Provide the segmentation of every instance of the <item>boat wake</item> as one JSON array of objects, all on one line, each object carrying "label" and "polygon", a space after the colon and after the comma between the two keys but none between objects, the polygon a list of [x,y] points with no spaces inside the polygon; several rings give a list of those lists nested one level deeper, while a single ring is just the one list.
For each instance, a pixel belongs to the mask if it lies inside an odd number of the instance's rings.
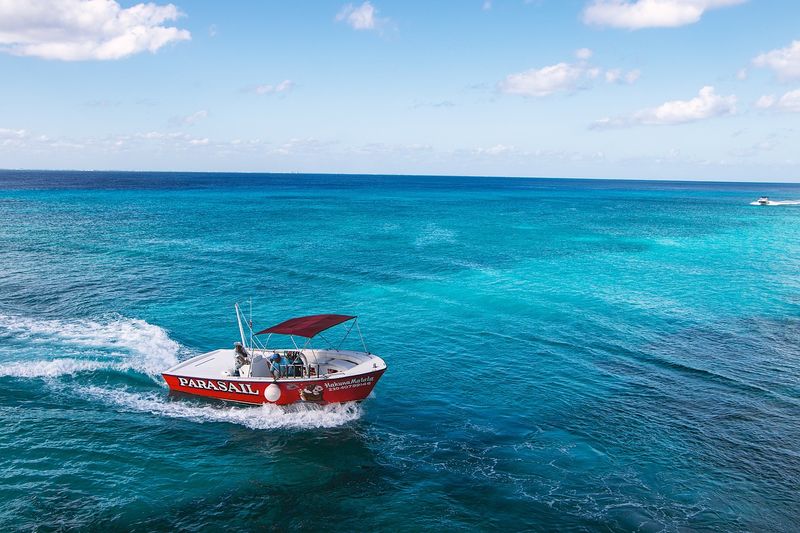
[{"label": "boat wake", "polygon": [[[33,377],[52,377],[108,369],[123,371],[132,370],[149,376],[160,381],[160,371],[177,363],[179,354],[183,348],[169,336],[165,330],[140,319],[133,319],[117,315],[105,320],[85,320],[73,321],[47,320],[18,316],[0,315],[0,338],[10,338],[18,351],[27,352],[32,346],[39,355],[51,355],[53,359],[32,361],[18,360],[0,365],[0,376]],[[62,357],[66,354],[81,356],[77,358]]]},{"label": "boat wake", "polygon": [[750,202],[750,205],[763,206],[770,206],[793,205],[800,205],[800,201],[776,201],[770,200],[765,203],[761,203],[757,201]]},{"label": "boat wake", "polygon": [[140,412],[201,423],[212,422],[232,423],[256,430],[289,428],[298,429],[333,428],[361,418],[363,408],[357,403],[320,405],[312,404],[295,404],[288,406],[278,406],[271,404],[264,404],[260,406],[247,406],[224,404],[202,404],[186,400],[170,401],[164,394],[155,392],[141,393],[123,389],[107,389],[100,386],[80,387],[78,391],[81,395],[91,397],[127,411]]},{"label": "boat wake", "polygon": [[[77,382],[62,382],[57,379],[103,371],[122,372],[132,371],[148,376],[161,387],[166,386],[160,375],[163,370],[177,363],[181,353],[189,351],[172,339],[164,329],[141,320],[116,315],[107,319],[69,321],[37,319],[20,316],[0,315],[0,338],[4,341],[0,347],[0,377],[50,380],[53,387],[90,398],[124,411],[145,413],[201,423],[214,422],[237,424],[252,429],[309,428],[327,428],[338,427],[361,417],[362,409],[358,403],[329,405],[299,404],[284,407],[267,404],[255,407],[170,399],[163,389],[138,391],[126,386],[115,388],[94,385],[76,386]],[[38,354],[35,360],[21,358],[30,353]],[[6,353],[14,358],[9,362]]]}]

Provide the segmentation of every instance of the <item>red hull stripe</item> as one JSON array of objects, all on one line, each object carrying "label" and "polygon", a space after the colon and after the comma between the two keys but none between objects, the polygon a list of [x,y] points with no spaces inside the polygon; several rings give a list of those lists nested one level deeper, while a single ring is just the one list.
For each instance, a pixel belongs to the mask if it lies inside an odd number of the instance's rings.
[{"label": "red hull stripe", "polygon": [[368,396],[386,369],[383,369],[361,375],[332,379],[298,380],[273,382],[273,381],[238,379],[216,379],[192,378],[167,374],[161,374],[171,390],[218,399],[255,404],[272,403],[283,405],[299,402],[335,403],[362,400]]}]

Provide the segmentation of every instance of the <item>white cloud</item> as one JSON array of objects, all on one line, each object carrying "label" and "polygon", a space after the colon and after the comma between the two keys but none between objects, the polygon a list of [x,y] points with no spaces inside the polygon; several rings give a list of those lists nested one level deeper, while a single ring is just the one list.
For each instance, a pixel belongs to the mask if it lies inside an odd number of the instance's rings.
[{"label": "white cloud", "polygon": [[18,147],[25,144],[30,136],[26,130],[22,129],[18,129],[0,128],[0,147]]},{"label": "white cloud", "polygon": [[270,84],[266,84],[257,86],[253,89],[255,93],[262,95],[265,94],[271,94],[288,93],[294,88],[295,84],[293,81],[286,79],[275,85]]},{"label": "white cloud", "polygon": [[163,25],[164,22],[177,19],[181,14],[173,4],[160,6],[152,3],[140,3],[124,9],[115,0],[2,0],[0,4],[0,51],[16,55],[68,61],[89,60],[111,60],[123,58],[143,51],[155,52],[166,44],[191,39],[189,31]]},{"label": "white cloud", "polygon": [[207,118],[208,116],[208,110],[199,110],[183,118],[183,123],[187,125],[193,125]]},{"label": "white cloud", "polygon": [[353,154],[375,156],[383,157],[388,156],[400,156],[404,158],[415,158],[423,154],[435,152],[433,145],[416,143],[408,144],[389,144],[378,142],[371,142],[360,146],[348,147],[344,147],[344,151],[349,154]]},{"label": "white cloud", "polygon": [[462,160],[466,158],[476,163],[489,162],[493,164],[503,161],[524,161],[527,165],[534,161],[550,160],[561,162],[583,162],[604,160],[607,156],[602,152],[584,153],[571,151],[547,149],[541,149],[529,150],[512,145],[496,144],[492,146],[453,150],[450,154]]},{"label": "white cloud", "polygon": [[780,80],[786,80],[800,78],[800,39],[792,42],[789,46],[762,54],[753,59],[753,64],[758,67],[765,67],[773,70]]},{"label": "white cloud", "polygon": [[583,20],[585,24],[607,27],[622,28],[631,30],[653,27],[678,27],[698,22],[706,11],[713,9],[740,4],[747,0],[594,0],[583,10]]},{"label": "white cloud", "polygon": [[675,100],[666,102],[657,107],[640,110],[628,117],[606,118],[596,121],[591,127],[595,129],[603,129],[619,127],[627,127],[639,125],[666,125],[686,123],[735,113],[736,98],[734,95],[726,96],[717,95],[712,85],[701,88],[697,96],[689,100]]},{"label": "white cloud", "polygon": [[641,77],[641,73],[639,69],[635,69],[630,71],[625,74],[624,79],[626,83],[631,84],[635,83]]},{"label": "white cloud", "polygon": [[492,0],[484,0],[482,7],[483,10],[487,11],[492,9]]},{"label": "white cloud", "polygon": [[[208,138],[202,138],[194,137],[187,133],[181,132],[172,132],[150,131],[148,132],[138,133],[131,136],[125,135],[117,135],[102,141],[90,140],[90,142],[98,143],[108,148],[117,148],[124,147],[128,149],[141,148],[148,146],[174,150],[179,150],[194,147],[211,145],[212,141]],[[227,143],[213,143],[219,145]]]},{"label": "white cloud", "polygon": [[608,83],[614,83],[624,80],[628,83],[633,83],[639,78],[639,71],[632,71],[625,73],[620,69],[611,69],[605,71],[601,68],[589,65],[585,60],[591,56],[591,51],[587,49],[580,49],[575,54],[583,60],[576,63],[570,63],[562,62],[557,64],[508,75],[505,79],[498,83],[497,88],[500,92],[528,97],[543,97],[559,92],[571,92],[580,87],[582,83],[587,83],[598,78],[603,75]]},{"label": "white cloud", "polygon": [[46,135],[41,134],[35,135],[24,129],[18,129],[0,128],[0,149],[6,148],[17,152],[21,150],[48,150],[54,148],[84,148],[83,144],[71,142],[61,139],[53,139]]},{"label": "white cloud", "polygon": [[781,111],[794,112],[800,112],[800,89],[796,89],[788,92],[778,98],[773,95],[766,95],[759,98],[755,105],[761,109],[773,109]]},{"label": "white cloud", "polygon": [[611,83],[615,83],[621,79],[622,73],[620,69],[613,69],[605,71],[605,78],[607,82]]},{"label": "white cloud", "polygon": [[149,131],[130,134],[118,134],[101,137],[71,138],[51,138],[45,135],[33,134],[27,130],[19,129],[0,128],[0,153],[12,154],[33,153],[51,154],[57,151],[61,155],[87,150],[93,150],[95,155],[102,154],[137,154],[155,156],[167,154],[195,153],[212,154],[216,156],[234,156],[244,154],[285,156],[330,153],[335,142],[320,141],[312,138],[300,139],[292,139],[278,146],[272,146],[270,142],[257,139],[214,140],[207,137],[197,137],[182,131]]},{"label": "white cloud", "polygon": [[307,138],[293,138],[274,149],[274,153],[282,155],[319,153],[323,152],[329,147],[336,143],[331,141],[322,141],[312,137]]},{"label": "white cloud", "polygon": [[18,129],[0,128],[0,139],[16,139],[23,138],[27,136],[26,130],[22,129]]},{"label": "white cloud", "polygon": [[490,155],[492,156],[505,155],[517,152],[518,151],[515,146],[509,145],[498,144],[487,148],[479,148],[475,149],[475,153],[481,155]]},{"label": "white cloud", "polygon": [[524,72],[509,75],[499,84],[499,88],[503,93],[525,96],[546,96],[556,92],[573,90],[584,75],[585,70],[579,66],[562,62],[557,64],[537,69],[531,69]]},{"label": "white cloud", "polygon": [[95,99],[84,102],[84,106],[95,108],[104,108],[117,107],[122,105],[122,101],[118,100],[102,99]]},{"label": "white cloud", "polygon": [[763,95],[756,101],[755,106],[760,109],[767,109],[773,107],[777,99],[774,95]]},{"label": "white cloud", "polygon": [[411,107],[415,109],[424,108],[437,108],[439,109],[455,107],[456,105],[453,101],[449,100],[441,100],[437,101],[417,102]]},{"label": "white cloud", "polygon": [[186,116],[178,117],[174,117],[169,121],[173,125],[179,125],[190,126],[194,125],[208,117],[208,110],[200,110]]},{"label": "white cloud", "polygon": [[746,68],[742,68],[738,70],[736,74],[736,78],[741,81],[743,81],[747,79],[748,75],[748,71]]},{"label": "white cloud", "polygon": [[368,1],[366,1],[357,7],[350,3],[343,6],[335,18],[336,21],[344,22],[356,30],[378,30],[387,20],[378,18],[378,10]]}]

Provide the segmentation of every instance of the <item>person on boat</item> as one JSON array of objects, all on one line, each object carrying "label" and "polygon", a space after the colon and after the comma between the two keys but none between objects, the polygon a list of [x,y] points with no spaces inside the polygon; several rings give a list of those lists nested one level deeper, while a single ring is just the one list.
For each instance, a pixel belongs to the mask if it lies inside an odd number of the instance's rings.
[{"label": "person on boat", "polygon": [[298,354],[295,352],[289,354],[288,361],[288,375],[291,377],[302,377],[302,372],[301,361]]},{"label": "person on boat", "polygon": [[234,375],[238,376],[242,366],[249,363],[249,357],[246,351],[241,343],[237,342],[234,346],[235,346],[235,366]]},{"label": "person on boat", "polygon": [[269,359],[270,367],[270,371],[275,379],[281,378],[281,359],[282,361],[281,355],[277,352],[273,352]]}]

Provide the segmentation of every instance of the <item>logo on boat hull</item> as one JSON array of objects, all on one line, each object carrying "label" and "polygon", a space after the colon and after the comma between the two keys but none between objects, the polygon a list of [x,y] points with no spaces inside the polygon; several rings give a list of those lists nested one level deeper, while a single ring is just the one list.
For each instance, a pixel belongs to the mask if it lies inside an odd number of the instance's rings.
[{"label": "logo on boat hull", "polygon": [[207,380],[203,379],[178,377],[180,386],[198,389],[224,392],[251,395],[258,395],[259,393],[253,390],[250,384],[246,383],[238,383],[219,380]]},{"label": "logo on boat hull", "polygon": [[323,393],[324,389],[322,386],[318,385],[309,384],[299,392],[301,400],[311,402],[321,402],[323,399]]}]

